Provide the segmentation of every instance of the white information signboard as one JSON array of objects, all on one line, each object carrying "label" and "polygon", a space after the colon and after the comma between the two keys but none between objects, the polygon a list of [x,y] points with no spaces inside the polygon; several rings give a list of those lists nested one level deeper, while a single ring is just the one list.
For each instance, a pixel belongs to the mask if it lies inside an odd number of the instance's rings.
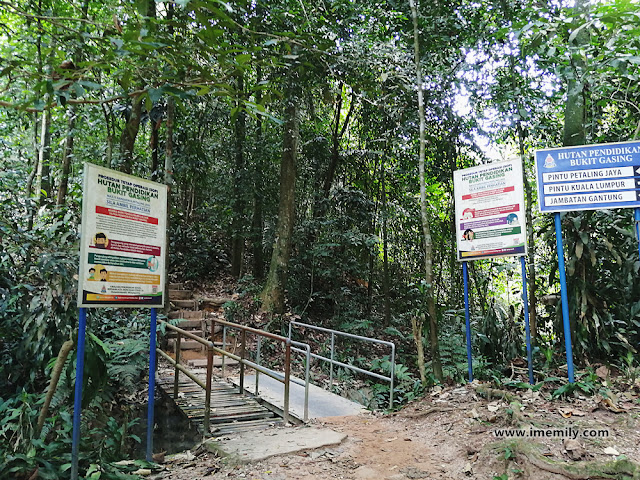
[{"label": "white information signboard", "polygon": [[459,261],[464,261],[507,256],[521,256],[526,254],[526,233],[522,167],[520,160],[490,164],[454,171],[454,184],[457,248]]},{"label": "white information signboard", "polygon": [[167,187],[163,185],[85,162],[78,298],[78,307],[164,307],[165,264],[166,250],[166,215]]}]

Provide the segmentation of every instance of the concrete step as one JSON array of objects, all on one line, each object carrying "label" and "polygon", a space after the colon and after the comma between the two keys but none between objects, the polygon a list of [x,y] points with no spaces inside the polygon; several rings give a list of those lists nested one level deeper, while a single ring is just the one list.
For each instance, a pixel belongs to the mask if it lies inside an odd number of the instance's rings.
[{"label": "concrete step", "polygon": [[173,301],[174,300],[182,300],[191,299],[193,295],[193,291],[191,290],[179,290],[169,289],[169,299]]},{"label": "concrete step", "polygon": [[180,328],[185,330],[196,329],[202,330],[202,325],[204,320],[206,323],[206,320],[196,319],[192,320],[188,319],[183,319],[183,320],[179,322],[176,326]]},{"label": "concrete step", "polygon": [[197,310],[198,308],[198,301],[194,299],[191,299],[187,300],[170,300],[171,303],[176,307],[182,309],[192,309]]},{"label": "concrete step", "polygon": [[203,308],[209,308],[216,309],[222,307],[222,305],[228,302],[234,302],[235,300],[230,297],[199,297],[199,300]]},{"label": "concrete step", "polygon": [[[183,338],[181,341],[181,350],[201,350],[205,348],[202,344],[194,340],[187,340]],[[174,338],[168,340],[168,348],[171,352],[175,350],[176,339]]]},{"label": "concrete step", "polygon": [[205,317],[205,313],[206,312],[202,311],[178,310],[169,312],[169,318],[172,319],[180,318],[189,319],[201,319]]},{"label": "concrete step", "polygon": [[184,289],[184,284],[182,283],[170,283],[168,287],[169,289],[176,290],[180,290]]},{"label": "concrete step", "polygon": [[[206,368],[207,364],[207,359],[192,359],[188,361],[188,366],[194,368]],[[213,367],[220,367],[222,364],[222,357],[216,355],[213,359]],[[236,360],[229,358],[225,358],[225,366],[237,365],[239,362]]]},{"label": "concrete step", "polygon": [[[202,338],[204,338],[202,330],[190,330],[184,329],[186,330],[190,333],[198,336]],[[167,338],[176,338],[177,336],[177,332],[172,331],[168,331],[167,334]],[[182,340],[182,341],[186,341],[187,340],[183,335]]]}]

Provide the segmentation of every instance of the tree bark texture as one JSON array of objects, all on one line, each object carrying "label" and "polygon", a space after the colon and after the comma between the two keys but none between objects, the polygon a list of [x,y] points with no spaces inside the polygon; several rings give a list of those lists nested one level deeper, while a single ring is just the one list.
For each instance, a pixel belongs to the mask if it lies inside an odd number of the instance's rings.
[{"label": "tree bark texture", "polygon": [[526,208],[525,215],[527,227],[528,257],[528,289],[530,332],[532,342],[535,343],[537,335],[537,312],[536,307],[537,303],[536,288],[535,249],[535,242],[533,224],[533,193],[531,183],[527,177],[526,166],[526,159],[524,146],[525,134],[522,126],[518,124],[517,129],[519,144],[520,155],[523,166],[523,181],[525,189],[526,199]]},{"label": "tree bark texture", "polygon": [[385,327],[389,327],[391,323],[391,315],[389,277],[388,243],[387,216],[388,216],[387,203],[386,181],[385,180],[386,173],[383,159],[381,162],[381,172],[382,204],[382,230],[383,252],[383,284],[384,306],[384,315],[383,324]]},{"label": "tree bark texture", "polygon": [[132,172],[134,151],[135,142],[139,130],[141,118],[143,100],[142,95],[139,95],[134,98],[129,116],[126,122],[120,138],[120,169],[122,172],[130,174]]},{"label": "tree bark texture", "polygon": [[295,217],[295,195],[297,150],[299,139],[298,99],[296,93],[290,90],[287,100],[283,138],[283,149],[280,172],[280,197],[275,241],[269,270],[265,287],[261,295],[262,310],[277,313],[283,313],[285,304],[285,291],[291,248],[292,235]]},{"label": "tree bark texture", "polygon": [[[252,230],[253,274],[255,278],[261,280],[264,276],[263,239],[263,156],[262,146],[263,142],[262,127],[263,123],[261,117],[256,118],[255,150],[253,184],[254,190],[253,207]],[[262,82],[262,71],[259,65],[256,70],[256,83]],[[256,104],[262,104],[262,91],[258,90],[256,94]]]},{"label": "tree bark texture", "polygon": [[42,206],[51,193],[50,167],[51,145],[51,109],[47,109],[43,114],[41,126],[39,157],[37,180],[37,187],[36,197],[40,206]]},{"label": "tree bark texture", "polygon": [[425,153],[425,119],[423,89],[423,84],[420,65],[419,36],[417,9],[414,0],[409,0],[412,15],[414,39],[414,57],[416,69],[416,83],[420,124],[419,135],[419,170],[420,192],[420,206],[425,252],[425,274],[427,306],[430,328],[430,351],[432,359],[432,366],[434,375],[440,382],[444,380],[441,363],[438,339],[438,326],[437,313],[433,291],[433,246],[427,209],[426,198]]},{"label": "tree bark texture", "polygon": [[[246,112],[241,108],[242,100],[238,100],[235,106],[239,109],[235,116],[233,123],[234,131],[234,145],[235,165],[233,189],[232,208],[233,215],[232,224],[232,243],[231,274],[236,278],[240,277],[243,263],[245,203],[244,198],[245,193],[244,182],[246,170],[244,151],[246,139]],[[236,78],[236,88],[239,95],[244,98],[244,79],[241,72]]]},{"label": "tree bark texture", "polygon": [[61,179],[57,194],[56,205],[61,206],[65,204],[68,187],[68,180],[71,168],[73,157],[73,147],[74,141],[76,116],[75,109],[72,107],[67,110],[67,135],[65,141],[65,146],[63,159],[61,167]]}]

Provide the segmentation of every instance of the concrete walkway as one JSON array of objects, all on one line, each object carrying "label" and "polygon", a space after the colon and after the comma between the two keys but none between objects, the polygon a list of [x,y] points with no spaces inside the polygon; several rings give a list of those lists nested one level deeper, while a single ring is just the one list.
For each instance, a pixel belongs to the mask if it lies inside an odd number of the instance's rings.
[{"label": "concrete walkway", "polygon": [[[332,393],[314,385],[309,384],[309,419],[339,416],[348,416],[357,415],[367,410],[359,404]],[[259,377],[259,397],[282,410],[284,406],[284,384],[262,373]],[[302,421],[304,418],[304,399],[305,387],[290,381],[290,400],[289,413]],[[250,392],[255,393],[255,375],[245,375],[244,388]],[[235,384],[239,384],[239,377],[231,379]],[[296,382],[304,383],[303,379],[295,379]]]},{"label": "concrete walkway", "polygon": [[348,435],[324,428],[302,426],[293,428],[278,428],[264,431],[252,432],[247,432],[217,439],[207,440],[205,444],[208,450],[229,457],[234,461],[245,463],[263,460],[273,456],[293,453],[305,450],[310,450],[340,444]]}]

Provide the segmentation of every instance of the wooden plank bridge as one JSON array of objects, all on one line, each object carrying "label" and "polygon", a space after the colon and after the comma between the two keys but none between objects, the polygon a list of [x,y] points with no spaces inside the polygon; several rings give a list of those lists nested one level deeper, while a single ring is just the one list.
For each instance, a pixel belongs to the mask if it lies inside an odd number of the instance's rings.
[{"label": "wooden plank bridge", "polygon": [[[211,383],[210,430],[208,434],[214,437],[224,436],[228,434],[262,429],[285,424],[281,417],[248,394],[241,394],[238,387],[217,378],[213,378]],[[171,398],[190,421],[204,436],[205,400],[205,391],[192,380],[185,375],[180,375],[178,385],[178,396],[174,399],[174,376],[172,370],[167,369],[159,374],[158,385],[167,396]],[[197,375],[204,383],[206,375]]]}]

